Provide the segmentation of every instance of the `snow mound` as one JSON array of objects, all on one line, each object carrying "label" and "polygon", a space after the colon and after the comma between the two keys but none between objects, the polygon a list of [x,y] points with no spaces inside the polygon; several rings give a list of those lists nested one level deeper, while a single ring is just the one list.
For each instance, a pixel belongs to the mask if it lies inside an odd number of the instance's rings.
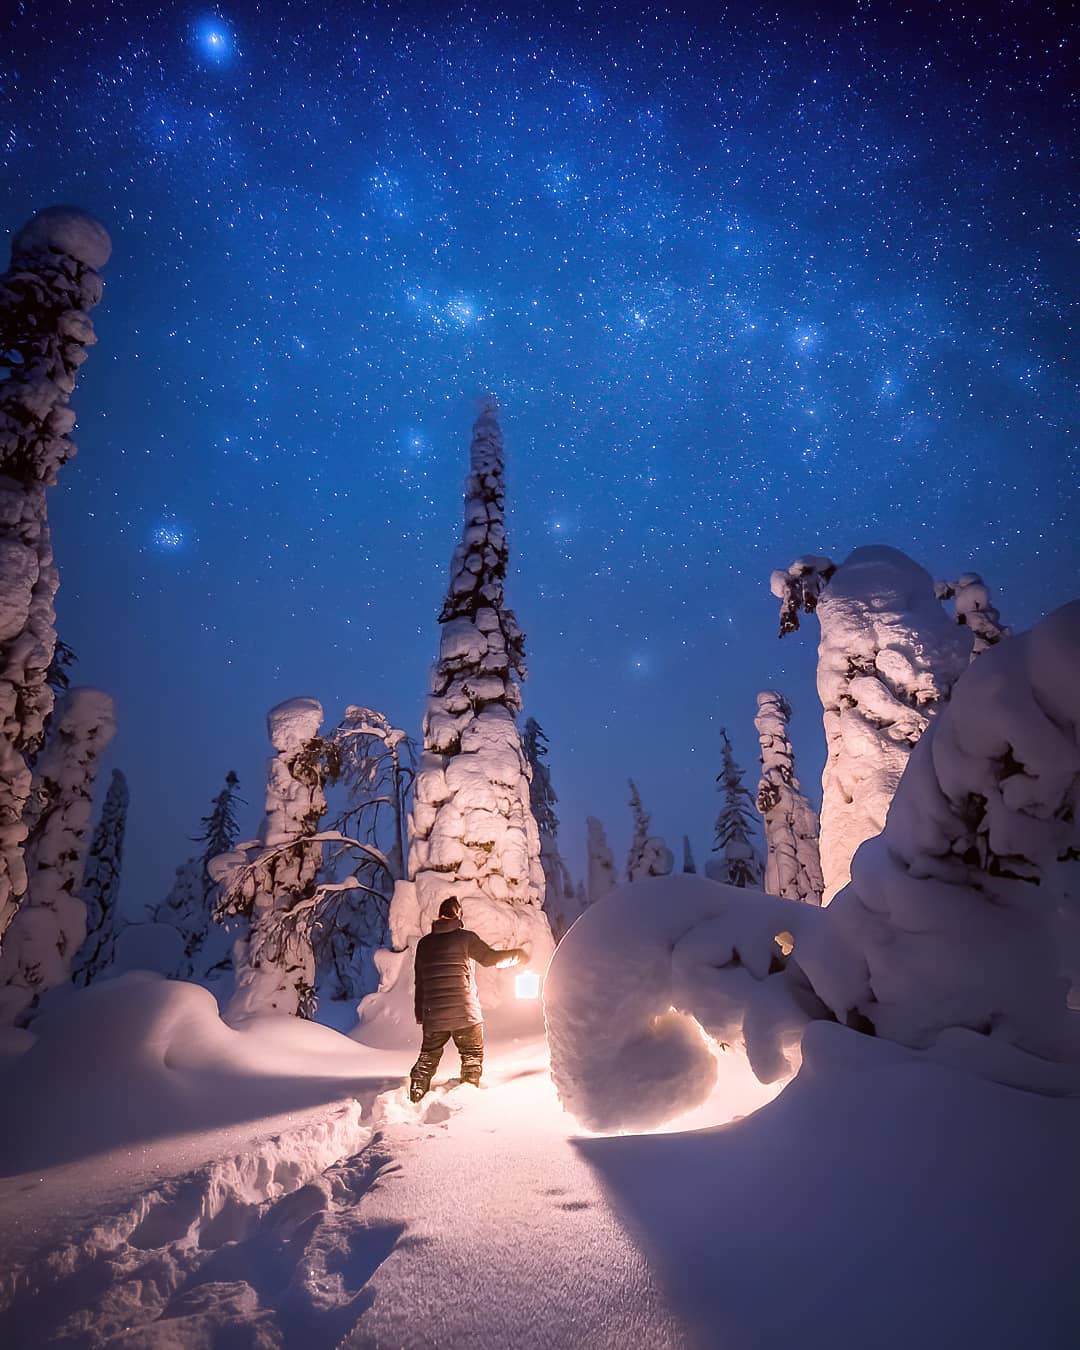
[{"label": "snow mound", "polygon": [[45,208],[34,215],[15,235],[12,242],[12,258],[20,261],[37,253],[50,251],[70,256],[94,270],[100,270],[109,260],[112,250],[111,240],[105,228],[91,215],[73,206],[58,205]]},{"label": "snow mound", "polygon": [[722,1046],[746,1057],[761,1083],[785,1081],[797,1070],[805,1012],[797,1000],[797,982],[784,980],[785,958],[776,939],[786,933],[796,944],[823,916],[817,908],[682,873],[621,886],[586,910],[557,948],[545,979],[544,1006],[554,1083],[563,1104],[585,1127],[597,1131],[654,1128],[703,1104],[717,1081],[717,1055]]},{"label": "snow mound", "polygon": [[48,1006],[34,1021],[35,1041],[0,1078],[2,1095],[22,1104],[19,1113],[8,1112],[0,1124],[0,1151],[4,1172],[15,1172],[93,1153],[133,1140],[156,1138],[339,1100],[370,1074],[371,1056],[335,1031],[297,1018],[255,1017],[236,1030],[222,1022],[213,996],[198,985],[164,979],[148,972],[133,972],[74,993],[58,1004]]},{"label": "snow mound", "polygon": [[318,735],[324,716],[322,705],[315,699],[308,697],[296,697],[285,701],[271,709],[267,716],[268,734],[274,749],[282,754],[298,751]]}]

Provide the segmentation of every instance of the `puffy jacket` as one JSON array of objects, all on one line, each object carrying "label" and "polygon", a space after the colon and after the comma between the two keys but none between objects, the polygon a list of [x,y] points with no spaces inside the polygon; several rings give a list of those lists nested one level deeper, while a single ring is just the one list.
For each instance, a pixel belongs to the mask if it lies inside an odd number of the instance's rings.
[{"label": "puffy jacket", "polygon": [[494,966],[518,950],[502,951],[491,948],[475,933],[465,928],[459,919],[439,918],[434,922],[431,932],[418,941],[415,959],[415,1020],[430,1030],[453,1030],[481,1023],[483,1019],[475,981],[472,962],[476,961],[485,966]]}]

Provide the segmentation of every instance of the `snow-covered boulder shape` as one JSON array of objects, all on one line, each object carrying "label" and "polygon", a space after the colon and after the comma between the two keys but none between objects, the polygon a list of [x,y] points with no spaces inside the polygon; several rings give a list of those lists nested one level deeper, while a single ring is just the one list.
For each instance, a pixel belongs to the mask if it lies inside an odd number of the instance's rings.
[{"label": "snow-covered boulder shape", "polygon": [[31,793],[30,756],[39,749],[54,699],[47,677],[56,647],[54,602],[59,583],[47,516],[47,491],[76,448],[70,436],[76,418],[69,405],[78,372],[96,338],[88,312],[102,299],[103,284],[99,272],[112,250],[108,235],[96,220],[73,207],[50,207],[34,216],[13,238],[10,268],[0,278],[0,330],[3,334],[5,377],[0,383],[0,937],[10,924],[26,892],[27,874],[23,850],[29,824],[24,816]]},{"label": "snow-covered boulder shape", "polygon": [[1048,1061],[1080,1063],[1080,1016],[1068,1006],[1069,985],[1077,980],[1066,927],[1080,912],[1080,600],[1056,611],[1029,631],[991,648],[970,666],[910,757],[882,834],[862,845],[854,860],[852,882],[829,906],[830,923],[796,957],[822,999],[835,1011],[856,1009],[880,1035],[916,1048],[930,1046],[948,1028],[962,1028]]},{"label": "snow-covered boulder shape", "polygon": [[44,992],[70,980],[73,962],[87,935],[87,907],[80,890],[90,833],[93,789],[100,756],[112,740],[116,727],[113,699],[101,691],[84,687],[69,690],[53,721],[49,741],[37,765],[37,782],[26,852],[28,893],[4,939],[0,965],[0,1023],[27,1020]]},{"label": "snow-covered boulder shape", "polygon": [[797,999],[798,983],[784,978],[785,961],[776,937],[792,933],[797,951],[804,934],[824,916],[819,909],[691,875],[677,874],[623,885],[589,907],[559,945],[545,980],[544,1003],[553,1080],[563,1105],[583,1125],[595,1131],[650,1129],[702,1105],[715,1086],[719,1044],[746,1056],[761,1082],[785,1082],[800,1066],[799,1046],[807,1015]]},{"label": "snow-covered boulder shape", "polygon": [[781,599],[781,635],[798,627],[798,608],[816,611],[821,625],[817,680],[827,744],[827,762],[823,773],[820,851],[826,905],[849,878],[851,859],[861,843],[879,833],[910,752],[970,661],[972,635],[951,623],[937,598],[930,574],[900,551],[886,546],[859,547],[838,567],[822,557],[804,558],[771,576],[772,592]]},{"label": "snow-covered boulder shape", "polygon": [[854,860],[852,881],[827,909],[681,876],[623,887],[586,911],[556,951],[544,987],[553,1080],[565,1105],[585,1126],[598,1130],[649,1128],[693,1108],[709,1095],[711,1040],[744,1052],[761,1082],[781,1082],[798,1069],[802,1031],[811,1020],[834,1020],[999,1082],[1052,1094],[1080,1091],[1080,1015],[1069,1003],[1078,981],[1073,940],[1080,902],[1080,680],[1080,606],[1079,600],[1054,613],[1029,632],[992,648],[969,668],[909,759],[882,834],[862,844]]},{"label": "snow-covered boulder shape", "polygon": [[[488,402],[473,428],[463,534],[452,560],[447,594],[439,619],[441,630],[439,656],[433,668],[409,828],[409,882],[396,886],[389,913],[392,950],[375,956],[381,978],[379,990],[359,1005],[362,1028],[377,1019],[397,1019],[408,1002],[415,942],[430,929],[442,901],[453,896],[463,903],[465,922],[492,946],[525,947],[535,969],[543,970],[555,945],[543,907],[545,882],[538,828],[530,803],[530,771],[515,718],[522,702],[518,679],[526,676],[522,633],[504,595],[508,550],[505,527],[504,446],[493,403]],[[479,970],[477,980],[486,1017],[508,1001],[514,987],[501,972]],[[390,999],[392,1011],[378,1012],[383,999]]]}]

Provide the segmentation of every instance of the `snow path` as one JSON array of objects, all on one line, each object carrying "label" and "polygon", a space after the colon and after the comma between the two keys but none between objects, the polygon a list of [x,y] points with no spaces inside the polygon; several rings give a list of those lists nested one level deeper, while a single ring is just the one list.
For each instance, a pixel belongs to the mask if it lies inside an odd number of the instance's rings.
[{"label": "snow path", "polygon": [[[573,1144],[574,1124],[559,1108],[548,1073],[546,1047],[539,1041],[490,1049],[486,1085],[480,1092],[447,1079],[456,1057],[447,1055],[435,1090],[419,1108],[407,1102],[403,1088],[381,1094],[371,1115],[342,1103],[293,1121],[293,1132],[259,1142],[247,1155],[216,1162],[152,1188],[91,1226],[89,1232],[16,1270],[7,1285],[18,1291],[0,1320],[0,1340],[11,1345],[126,1346],[385,1346],[556,1347],[690,1346],[694,1341],[660,1294],[643,1255],[605,1202],[594,1173]],[[324,1129],[316,1145],[295,1146],[305,1130],[315,1134]],[[90,1208],[92,1187],[83,1167],[84,1200]],[[18,1205],[23,1176],[6,1198]],[[345,1159],[323,1171],[335,1149]]]}]

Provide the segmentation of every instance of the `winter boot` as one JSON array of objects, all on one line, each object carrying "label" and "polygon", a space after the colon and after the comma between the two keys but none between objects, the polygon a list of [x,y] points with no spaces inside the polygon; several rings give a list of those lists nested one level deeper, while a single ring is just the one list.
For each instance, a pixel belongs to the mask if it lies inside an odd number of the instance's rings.
[{"label": "winter boot", "polygon": [[430,1089],[430,1084],[417,1080],[412,1080],[410,1084],[409,1093],[409,1098],[412,1103],[416,1103],[420,1102]]}]

